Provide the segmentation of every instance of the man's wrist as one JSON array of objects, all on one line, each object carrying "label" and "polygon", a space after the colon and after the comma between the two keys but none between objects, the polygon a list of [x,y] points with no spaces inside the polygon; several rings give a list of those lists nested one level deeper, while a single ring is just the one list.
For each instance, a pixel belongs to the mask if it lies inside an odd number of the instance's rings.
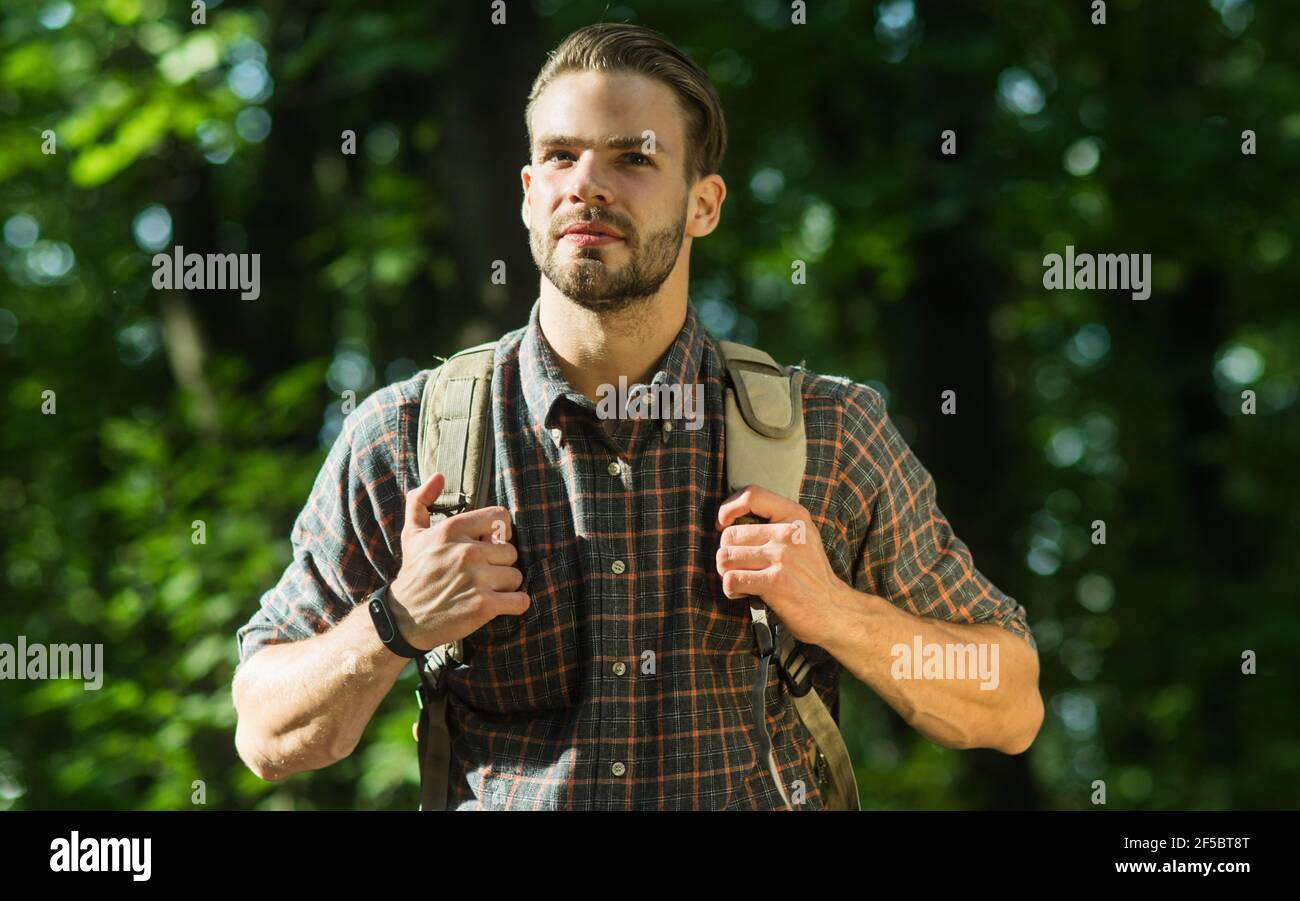
[{"label": "man's wrist", "polygon": [[427,654],[432,649],[418,647],[408,640],[407,635],[414,635],[416,631],[413,623],[404,608],[393,600],[389,586],[383,586],[372,594],[367,600],[370,616],[380,640],[391,652],[400,657],[413,659]]},{"label": "man's wrist", "polygon": [[401,635],[409,640],[416,639],[412,644],[419,644],[420,630],[403,603],[401,589],[395,582],[386,586],[386,604],[390,614]]}]

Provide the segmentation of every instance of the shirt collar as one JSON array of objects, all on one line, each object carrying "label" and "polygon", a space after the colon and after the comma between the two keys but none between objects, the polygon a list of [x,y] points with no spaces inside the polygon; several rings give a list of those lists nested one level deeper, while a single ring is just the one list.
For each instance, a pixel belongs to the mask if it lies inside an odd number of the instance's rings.
[{"label": "shirt collar", "polygon": [[[525,399],[531,418],[546,428],[550,427],[556,404],[562,399],[567,399],[594,414],[596,404],[571,386],[563,374],[553,351],[543,336],[540,326],[540,298],[533,305],[520,349],[520,369]],[[684,392],[696,382],[704,349],[705,333],[692,306],[688,302],[685,320],[676,338],[660,361],[652,378],[652,384],[681,384]],[[671,419],[663,418],[660,423],[668,423]],[[696,415],[704,415],[701,411],[691,411]],[[678,414],[679,422],[684,418]]]}]

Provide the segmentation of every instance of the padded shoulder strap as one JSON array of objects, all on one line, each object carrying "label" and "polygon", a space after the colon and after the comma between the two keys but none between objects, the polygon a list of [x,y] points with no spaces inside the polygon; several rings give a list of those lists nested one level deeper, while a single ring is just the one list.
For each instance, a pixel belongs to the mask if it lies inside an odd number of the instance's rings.
[{"label": "padded shoulder strap", "polygon": [[727,489],[734,492],[750,484],[756,484],[798,502],[806,461],[806,442],[801,393],[803,373],[797,370],[789,377],[766,352],[734,342],[718,341],[727,371],[727,385],[725,399]]},{"label": "padded shoulder strap", "polygon": [[421,400],[417,446],[420,480],[422,484],[433,472],[442,472],[446,478],[445,488],[430,512],[446,515],[481,506],[487,495],[491,465],[491,385],[496,342],[490,342],[461,351],[445,361],[428,379]]},{"label": "padded shoulder strap", "polygon": [[[436,472],[442,472],[447,480],[442,493],[430,510],[432,522],[485,504],[491,489],[494,444],[492,425],[491,391],[496,342],[489,342],[462,351],[445,360],[430,376],[422,393],[418,426],[417,453],[420,483]],[[464,660],[464,642],[455,641],[435,649],[417,664],[422,686],[416,691],[422,708],[414,732],[418,744],[421,810],[445,810],[449,793],[451,745],[446,715],[447,699],[446,670]]]},{"label": "padded shoulder strap", "polygon": [[[725,405],[725,450],[728,488],[733,492],[753,483],[799,502],[807,452],[802,400],[803,371],[797,369],[789,376],[766,352],[734,342],[718,341],[727,371]],[[829,766],[829,790],[824,807],[833,810],[859,810],[859,794],[848,749],[833,718],[817,691],[812,688],[810,662],[787,630],[780,629],[778,663],[791,690],[797,713]],[[754,696],[754,716],[761,725],[762,744],[767,746],[768,767],[788,807],[790,802],[781,783],[763,720],[766,694],[766,663],[760,662]],[[751,597],[751,615],[755,623],[767,628],[766,605]]]}]

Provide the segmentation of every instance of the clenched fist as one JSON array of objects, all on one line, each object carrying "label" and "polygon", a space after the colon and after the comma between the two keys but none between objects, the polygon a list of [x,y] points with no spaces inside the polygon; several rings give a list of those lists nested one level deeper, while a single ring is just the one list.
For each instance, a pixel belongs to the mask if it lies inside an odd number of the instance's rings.
[{"label": "clenched fist", "polygon": [[[756,595],[767,604],[794,638],[808,644],[824,645],[840,621],[836,608],[856,603],[845,597],[852,589],[836,575],[828,559],[820,535],[807,510],[799,504],[760,486],[752,485],[726,500],[719,510],[718,522],[722,532],[715,565],[722,577],[724,595],[730,599]],[[754,524],[736,524],[736,520],[749,514],[768,521]]]},{"label": "clenched fist", "polygon": [[431,527],[428,505],[434,503],[444,488],[445,477],[435,472],[424,484],[406,494],[405,523],[401,534],[402,566],[389,591],[391,609],[402,636],[416,648],[433,648],[463,638],[500,614],[522,615],[531,601],[522,589],[523,575],[514,565],[518,555],[510,541],[512,532],[508,509],[497,505],[457,514]]}]

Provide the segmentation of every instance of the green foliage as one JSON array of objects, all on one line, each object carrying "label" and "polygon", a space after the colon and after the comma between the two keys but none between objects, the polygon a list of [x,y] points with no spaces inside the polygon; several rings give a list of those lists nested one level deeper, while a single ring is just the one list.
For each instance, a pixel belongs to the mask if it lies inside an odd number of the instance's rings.
[{"label": "green foliage", "polygon": [[[845,677],[841,712],[867,808],[1089,807],[1093,779],[1105,779],[1110,807],[1296,807],[1300,774],[1294,665],[1300,638],[1290,564],[1297,538],[1297,369],[1300,80],[1293,58],[1300,27],[1283,4],[1112,2],[1106,26],[1090,25],[1086,5],[1027,3],[810,3],[808,26],[791,26],[785,3],[662,2],[629,8],[554,0],[509,4],[509,26],[491,27],[480,4],[208,4],[208,25],[191,25],[188,5],[149,0],[9,3],[0,32],[0,385],[2,641],[103,642],[106,676],[99,692],[69,681],[0,682],[0,808],[188,808],[198,779],[212,808],[415,808],[416,776],[408,671],[348,761],[271,786],[253,777],[233,752],[235,633],[289,562],[289,530],[341,420],[341,392],[365,393],[522,322],[536,288],[518,210],[525,93],[547,50],[572,29],[604,16],[656,26],[707,67],[724,101],[730,132],[722,226],[693,247],[692,299],[713,331],[885,389],[893,417],[935,477],[942,507],[986,574],[1026,606],[1039,644],[1047,718],[1036,744],[1022,757],[941,749],[917,735],[868,690]],[[262,298],[152,290],[150,255],[175,242],[205,251],[262,253]],[[1070,245],[1096,252],[1152,253],[1153,296],[1042,290],[1042,257]],[[960,415],[940,416],[938,396],[956,389]],[[488,284],[493,261],[507,262],[508,287]],[[1243,650],[1258,652],[1258,675],[1241,674]],[[1258,392],[1258,413],[1241,415],[1244,389]],[[1258,154],[1241,154],[1242,130],[1257,133]],[[808,284],[791,284],[792,260],[807,263]],[[957,156],[939,153],[945,129],[957,134]],[[357,156],[338,153],[347,129],[356,131]],[[1092,544],[1093,521],[1106,521],[1107,544]],[[57,135],[57,154],[41,152],[46,129]],[[49,389],[58,413],[41,413]]]}]

